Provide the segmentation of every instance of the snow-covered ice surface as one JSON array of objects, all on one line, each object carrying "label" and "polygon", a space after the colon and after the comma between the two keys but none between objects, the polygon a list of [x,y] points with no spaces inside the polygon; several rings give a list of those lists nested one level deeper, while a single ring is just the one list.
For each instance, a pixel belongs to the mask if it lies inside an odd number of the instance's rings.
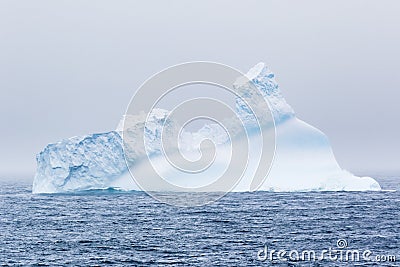
[{"label": "snow-covered ice surface", "polygon": [[[258,190],[277,191],[350,191],[381,190],[380,185],[371,177],[358,177],[340,168],[335,158],[327,137],[319,130],[297,118],[292,108],[286,103],[274,78],[274,74],[263,63],[259,63],[247,73],[247,77],[260,89],[270,105],[276,128],[276,148],[274,161],[267,178]],[[33,193],[57,193],[96,189],[117,188],[124,190],[139,190],[127,170],[121,138],[122,124],[115,131],[67,139],[54,144],[49,144],[37,157],[37,171],[33,184]],[[146,132],[146,152],[137,150],[134,144],[126,144],[126,152],[132,166],[140,165],[140,158],[149,154],[154,162],[160,165],[160,171],[169,169],[162,166],[166,162],[161,160],[160,143],[160,135],[163,125],[168,124],[174,129],[173,122],[166,121],[168,111],[157,109],[149,117],[145,128]],[[225,135],[215,125],[206,125],[196,133],[183,133],[181,137],[182,151],[197,151],[200,142],[206,137],[211,138],[222,150],[222,155],[228,155]],[[257,163],[251,161],[242,179],[232,191],[249,191],[250,186]],[[126,132],[135,136],[137,132],[143,129],[147,115],[143,114],[127,118],[132,126]],[[237,112],[248,123],[247,127],[252,128],[252,114],[239,98],[236,103]],[[250,155],[255,154],[260,147],[259,140],[255,137],[250,139]],[[216,161],[216,167],[209,170],[216,173],[224,171],[225,164],[222,157]],[[185,181],[180,181],[179,173],[169,173],[175,183],[187,185]],[[273,127],[265,126],[262,131],[274,131]],[[246,90],[246,85],[240,85],[242,90]],[[210,173],[205,173],[203,177],[210,177]],[[243,95],[251,100],[251,95]]]}]

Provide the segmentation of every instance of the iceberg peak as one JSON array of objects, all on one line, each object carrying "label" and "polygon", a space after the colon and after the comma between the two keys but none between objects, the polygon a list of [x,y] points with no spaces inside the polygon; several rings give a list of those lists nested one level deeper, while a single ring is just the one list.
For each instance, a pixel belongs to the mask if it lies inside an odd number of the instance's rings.
[{"label": "iceberg peak", "polygon": [[237,109],[243,118],[251,118],[250,112],[246,106],[243,100],[250,101],[254,98],[249,92],[250,92],[248,83],[250,82],[259,89],[268,103],[270,108],[276,124],[278,124],[286,120],[295,116],[295,113],[291,106],[287,103],[282,94],[279,86],[275,79],[275,74],[267,67],[265,63],[261,62],[248,71],[249,72],[245,75],[248,80],[242,79],[238,79],[235,83],[235,87],[239,88],[243,93],[243,99],[237,98],[236,103]]},{"label": "iceberg peak", "polygon": [[253,67],[247,72],[246,76],[249,80],[253,80],[258,78],[261,77],[269,77],[273,78],[274,75],[269,69],[264,62],[260,62]]}]

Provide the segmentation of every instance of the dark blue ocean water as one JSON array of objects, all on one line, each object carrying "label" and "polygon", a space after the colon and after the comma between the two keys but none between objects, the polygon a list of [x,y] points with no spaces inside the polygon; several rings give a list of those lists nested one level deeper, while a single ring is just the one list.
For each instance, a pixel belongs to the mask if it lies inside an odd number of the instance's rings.
[{"label": "dark blue ocean water", "polygon": [[[159,203],[141,192],[122,193],[109,191],[62,195],[32,195],[30,183],[0,182],[0,266],[24,265],[59,266],[63,265],[80,266],[126,265],[141,266],[165,265],[172,266],[304,266],[400,266],[400,178],[382,178],[378,181],[386,189],[395,189],[395,192],[335,192],[277,193],[268,192],[246,193],[231,193],[212,205],[192,208],[179,208]],[[299,259],[284,261],[278,259],[261,261],[266,245],[268,254],[271,250],[296,250],[301,253],[305,250],[321,251],[328,248],[337,249],[338,238],[347,241],[347,249],[370,250],[372,261],[321,260],[313,261]],[[397,262],[376,262],[375,256],[391,256],[397,256]]]}]

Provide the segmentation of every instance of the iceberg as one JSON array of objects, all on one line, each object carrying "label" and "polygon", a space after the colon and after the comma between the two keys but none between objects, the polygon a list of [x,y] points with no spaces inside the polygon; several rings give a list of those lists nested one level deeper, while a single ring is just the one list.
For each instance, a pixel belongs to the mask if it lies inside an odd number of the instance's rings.
[{"label": "iceberg", "polygon": [[[47,146],[37,156],[37,169],[32,188],[33,193],[60,193],[99,189],[115,188],[123,190],[141,190],[131,177],[127,165],[140,167],[140,158],[147,156],[151,157],[153,162],[159,165],[159,172],[169,172],[173,180],[185,185],[178,173],[171,172],[164,165],[168,163],[162,160],[163,155],[160,146],[162,128],[169,124],[168,129],[175,130],[173,121],[168,120],[168,110],[154,109],[149,116],[143,114],[136,116],[127,115],[122,121],[130,119],[128,134],[136,136],[138,132],[145,130],[146,151],[137,150],[134,144],[129,144],[124,147],[122,136],[123,126],[121,122],[115,131],[70,138]],[[358,177],[343,169],[338,165],[326,135],[314,127],[297,118],[294,111],[285,100],[275,79],[275,75],[268,69],[264,63],[259,63],[246,74],[247,78],[260,90],[270,106],[275,123],[275,127],[269,126],[264,127],[262,131],[275,131],[276,137],[276,148],[274,160],[268,176],[257,190],[270,191],[356,191],[381,190],[380,186],[372,177]],[[213,140],[222,150],[221,156],[216,161],[216,167],[208,170],[202,177],[210,177],[210,173],[216,173],[224,171],[227,139],[223,131],[214,124],[204,125],[198,132],[182,132],[180,152],[196,158],[201,142],[206,138]],[[232,190],[238,192],[250,191],[252,178],[257,167],[251,161],[240,182]],[[250,130],[253,126],[252,113],[239,97],[236,101],[236,111]],[[257,153],[260,140],[250,137],[250,153]],[[246,84],[237,84],[245,92],[244,96],[251,101],[251,95],[246,94]]]}]

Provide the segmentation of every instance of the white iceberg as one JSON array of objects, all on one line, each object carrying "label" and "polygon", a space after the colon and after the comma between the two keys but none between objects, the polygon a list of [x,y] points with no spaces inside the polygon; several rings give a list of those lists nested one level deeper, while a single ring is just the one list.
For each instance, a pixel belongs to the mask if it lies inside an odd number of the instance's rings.
[{"label": "white iceberg", "polygon": [[[247,78],[252,81],[268,101],[275,121],[276,141],[275,157],[268,176],[258,190],[275,191],[354,191],[381,190],[380,186],[372,177],[358,177],[340,168],[335,158],[328,140],[322,132],[297,118],[292,108],[286,103],[274,78],[274,74],[268,70],[264,63],[259,63],[246,74]],[[33,184],[33,193],[57,193],[96,189],[117,188],[124,190],[140,190],[130,176],[125,160],[121,136],[122,123],[116,130],[108,133],[96,134],[80,137],[75,137],[53,144],[49,144],[37,157],[37,171]],[[135,150],[135,146],[127,146],[125,151],[129,156],[130,164],[139,166],[141,157],[149,155],[153,158],[153,162],[157,163],[161,172],[169,172],[168,168],[164,168],[165,162],[160,151],[160,135],[162,127],[167,123],[173,126],[173,122],[167,121],[168,110],[155,109],[149,116],[145,129],[145,138],[147,142],[146,152]],[[213,125],[207,125],[195,133],[184,132],[182,136],[182,151],[197,151],[199,144],[206,137],[211,139],[224,150],[226,139],[219,129]],[[256,168],[251,162],[243,177],[232,191],[250,191],[250,185]],[[125,118],[131,120],[129,134],[135,136],[135,132],[142,130],[147,116],[143,115]],[[239,98],[236,103],[237,112],[251,126],[252,121],[250,112]],[[217,160],[217,166],[206,171],[216,173],[224,171],[224,151]],[[256,152],[259,145],[256,137],[250,143],[250,150]],[[178,173],[169,173],[177,183],[185,184],[185,181],[179,181],[180,177]],[[273,131],[274,127],[267,127],[262,131]],[[210,178],[210,173],[205,172],[202,176]]]}]

